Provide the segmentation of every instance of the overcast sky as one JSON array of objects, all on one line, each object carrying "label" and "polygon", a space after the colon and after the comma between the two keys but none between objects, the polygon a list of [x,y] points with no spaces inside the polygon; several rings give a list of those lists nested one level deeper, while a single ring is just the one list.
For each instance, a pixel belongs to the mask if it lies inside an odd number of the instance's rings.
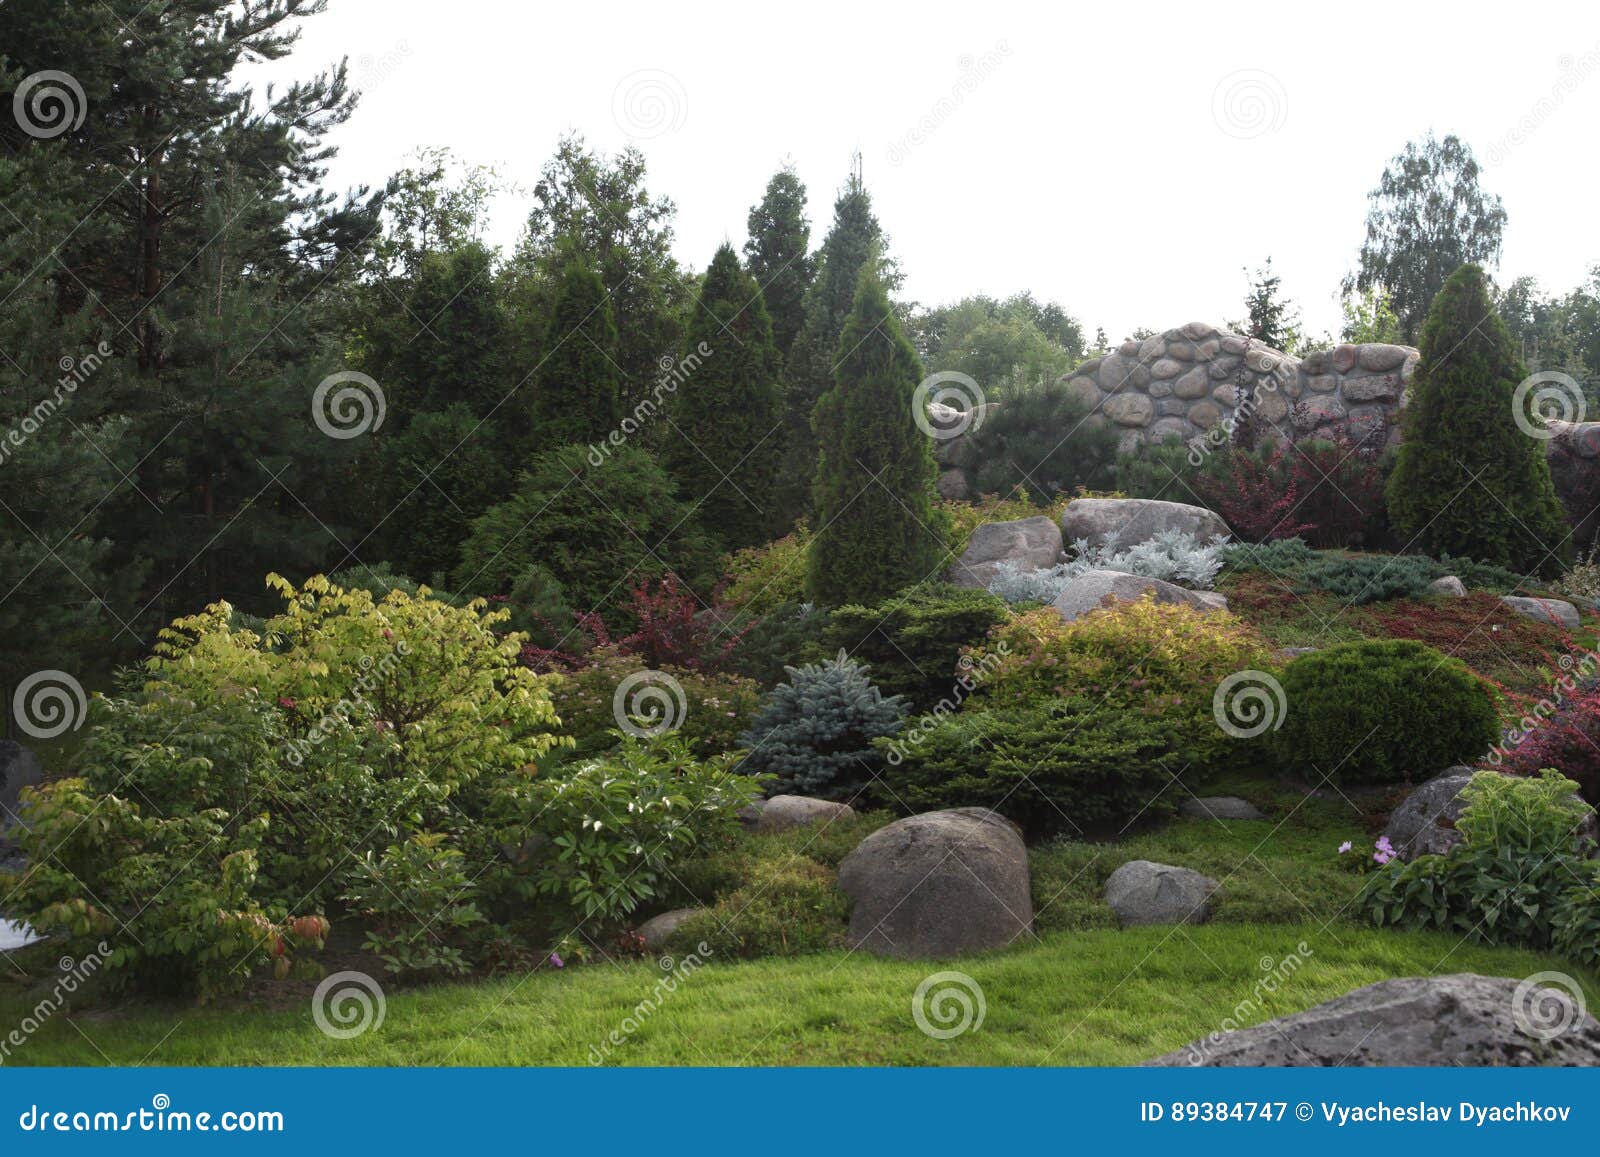
[{"label": "overcast sky", "polygon": [[[810,191],[814,246],[821,239],[853,149],[860,148],[876,208],[907,277],[905,295],[924,304],[1029,289],[1117,339],[1133,329],[1239,317],[1247,266],[1271,256],[1313,333],[1338,328],[1337,290],[1361,242],[1367,194],[1394,152],[1429,129],[1463,136],[1485,166],[1484,186],[1503,197],[1509,218],[1499,278],[1536,274],[1548,290],[1572,288],[1600,254],[1600,4],[1164,4],[928,3],[550,4],[504,0],[331,0],[328,12],[309,21],[294,57],[251,74],[292,79],[346,55],[364,100],[333,140],[342,150],[329,175],[335,186],[383,182],[419,146],[449,145],[464,161],[492,163],[530,187],[561,133],[575,129],[608,152],[635,142],[648,156],[650,188],[677,201],[677,257],[701,269],[724,238],[742,244],[747,212],[775,168],[790,158]],[[526,213],[525,199],[497,202],[490,240],[511,247]]]}]

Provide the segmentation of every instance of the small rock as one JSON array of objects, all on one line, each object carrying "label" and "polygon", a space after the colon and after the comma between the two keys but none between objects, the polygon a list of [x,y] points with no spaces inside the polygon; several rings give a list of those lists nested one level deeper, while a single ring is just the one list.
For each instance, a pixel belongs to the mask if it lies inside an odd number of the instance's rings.
[{"label": "small rock", "polygon": [[1464,598],[1468,593],[1464,583],[1458,576],[1449,575],[1435,580],[1428,585],[1428,593],[1436,596],[1452,598]]},{"label": "small rock", "polygon": [[984,590],[1004,563],[1010,562],[1023,569],[1041,569],[1051,567],[1060,559],[1063,543],[1061,530],[1050,517],[1041,515],[1030,518],[982,524],[974,531],[962,556],[950,569],[949,580],[954,586]]},{"label": "small rock", "polygon": [[1501,596],[1501,602],[1515,612],[1533,619],[1570,630],[1577,629],[1581,626],[1581,618],[1574,604],[1562,600],[1512,596]]},{"label": "small rock", "polygon": [[1398,368],[1416,351],[1409,347],[1386,344],[1369,343],[1358,346],[1357,361],[1361,368],[1369,372],[1380,373]]},{"label": "small rock", "polygon": [[1140,860],[1123,863],[1107,880],[1104,897],[1124,926],[1162,924],[1201,924],[1210,918],[1213,897],[1219,886],[1217,881],[1189,869]]},{"label": "small rock", "polygon": [[1250,820],[1265,819],[1264,814],[1252,804],[1239,797],[1221,797],[1191,798],[1180,802],[1179,812],[1184,815],[1200,818]]},{"label": "small rock", "polygon": [[702,914],[706,909],[692,907],[672,910],[649,919],[638,927],[637,932],[647,948],[658,948],[689,918]]},{"label": "small rock", "polygon": [[848,821],[856,817],[853,808],[847,804],[797,795],[778,795],[767,799],[753,828],[758,833],[773,833],[813,824],[827,825],[837,821]]}]

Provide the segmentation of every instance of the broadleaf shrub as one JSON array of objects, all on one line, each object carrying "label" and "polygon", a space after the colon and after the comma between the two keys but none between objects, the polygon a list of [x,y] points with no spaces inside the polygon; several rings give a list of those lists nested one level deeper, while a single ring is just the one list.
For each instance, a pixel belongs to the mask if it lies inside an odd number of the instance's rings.
[{"label": "broadleaf shrub", "polygon": [[1287,705],[1282,726],[1273,735],[1273,744],[1284,767],[1319,779],[1326,775],[1336,782],[1383,783],[1424,779],[1450,766],[1477,761],[1487,753],[1499,735],[1498,718],[1490,689],[1462,663],[1418,642],[1407,640],[1369,640],[1334,645],[1292,661],[1283,672],[1282,683]]}]

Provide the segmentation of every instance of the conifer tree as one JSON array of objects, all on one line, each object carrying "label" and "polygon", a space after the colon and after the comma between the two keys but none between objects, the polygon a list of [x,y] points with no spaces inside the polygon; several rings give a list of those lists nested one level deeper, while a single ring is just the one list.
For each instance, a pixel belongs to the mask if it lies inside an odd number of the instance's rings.
[{"label": "conifer tree", "polygon": [[1526,373],[1506,328],[1492,307],[1487,277],[1479,266],[1467,265],[1454,272],[1434,300],[1422,332],[1421,355],[1404,421],[1405,438],[1387,492],[1391,520],[1414,548],[1433,554],[1449,553],[1532,573],[1551,574],[1570,553],[1570,533],[1552,484],[1543,441],[1524,432],[1514,414],[1514,396]]},{"label": "conifer tree", "polygon": [[532,447],[536,453],[569,444],[599,441],[618,425],[621,414],[621,373],[616,360],[618,334],[608,296],[600,275],[576,255],[563,263],[558,290],[547,328],[544,359],[538,370],[532,408],[533,420]]},{"label": "conifer tree", "polygon": [[731,550],[766,541],[775,529],[772,500],[780,409],[777,363],[771,323],[755,280],[742,270],[731,245],[719,247],[701,285],[698,307],[691,313],[683,362],[686,368],[670,412],[672,426],[661,442],[661,459],[687,501],[699,504],[699,520]]},{"label": "conifer tree", "polygon": [[930,440],[913,418],[914,395],[922,376],[921,364],[893,311],[875,259],[869,259],[861,274],[854,306],[838,345],[835,384],[817,405],[815,432],[821,448],[814,490],[817,530],[809,556],[808,595],[823,606],[876,602],[907,586],[931,577],[947,554],[945,521],[932,504],[936,471]]},{"label": "conifer tree", "polygon": [[[816,258],[816,274],[806,293],[804,323],[789,352],[785,372],[785,438],[776,505],[781,523],[787,525],[809,509],[811,483],[816,471],[818,445],[812,423],[813,412],[820,397],[832,387],[840,336],[850,315],[861,271],[873,254],[881,252],[883,236],[863,180],[858,157],[849,179],[835,202],[833,223]],[[881,271],[891,289],[898,280],[891,265]]]},{"label": "conifer tree", "polygon": [[750,210],[748,224],[749,237],[744,247],[747,268],[759,287],[772,323],[774,343],[781,359],[786,358],[805,320],[805,293],[813,278],[813,261],[808,252],[810,223],[806,215],[807,191],[792,167],[787,165],[769,180],[762,201]]}]

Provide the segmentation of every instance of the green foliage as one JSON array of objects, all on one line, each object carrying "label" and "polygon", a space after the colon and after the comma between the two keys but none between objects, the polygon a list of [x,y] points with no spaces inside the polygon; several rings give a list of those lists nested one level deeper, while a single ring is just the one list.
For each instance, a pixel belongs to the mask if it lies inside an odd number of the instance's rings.
[{"label": "green foliage", "polygon": [[959,452],[973,492],[1007,494],[1020,485],[1042,505],[1048,505],[1056,496],[1111,485],[1114,475],[1118,436],[1112,428],[1085,423],[1088,408],[1072,394],[1066,381],[1049,380],[1008,394],[1003,404],[988,413],[980,425],[966,436]]},{"label": "green foliage", "polygon": [[[599,649],[588,656],[588,666],[552,681],[551,700],[561,720],[561,730],[575,740],[575,757],[584,758],[612,749],[620,742],[615,696],[623,681],[647,668],[639,657],[613,647]],[[705,758],[733,751],[740,746],[739,736],[749,726],[757,707],[756,683],[736,675],[716,675],[669,666],[658,673],[674,680],[682,694],[682,709],[667,707],[663,715],[697,756]]]},{"label": "green foliage", "polygon": [[1277,577],[1298,576],[1324,556],[1298,537],[1293,537],[1258,543],[1231,543],[1223,548],[1225,572],[1262,571]]},{"label": "green foliage", "polygon": [[621,378],[618,366],[618,330],[606,286],[599,275],[575,252],[562,262],[559,286],[548,321],[543,358],[538,367],[532,406],[532,448],[538,453],[571,444],[600,442],[618,427],[622,417]]},{"label": "green foliage", "polygon": [[1342,295],[1341,304],[1343,323],[1340,336],[1343,342],[1358,344],[1370,343],[1399,344],[1404,340],[1399,319],[1388,292],[1380,286],[1374,285],[1357,292],[1352,288]]},{"label": "green foliage", "polygon": [[1507,217],[1499,197],[1484,192],[1478,183],[1481,170],[1469,146],[1452,134],[1438,140],[1431,132],[1418,141],[1411,141],[1393,158],[1370,195],[1365,237],[1356,274],[1346,282],[1346,291],[1385,290],[1408,340],[1417,336],[1435,298],[1454,271],[1467,264],[1496,262]]},{"label": "green foliage", "polygon": [[740,743],[749,750],[739,770],[763,781],[772,794],[793,793],[832,799],[851,799],[864,788],[883,761],[880,753],[873,749],[873,740],[898,732],[907,709],[899,696],[886,696],[869,680],[866,668],[841,652],[834,660],[786,669],[789,678],[766,695],[755,719]]},{"label": "green foliage", "polygon": [[772,493],[776,480],[775,457],[769,444],[781,420],[777,354],[772,329],[757,282],[741,269],[732,247],[725,244],[718,249],[705,276],[688,325],[683,365],[697,359],[684,373],[671,407],[671,428],[662,436],[661,461],[685,497],[697,504],[697,516],[725,547],[738,548],[766,541],[773,529]]},{"label": "green foliage", "polygon": [[764,615],[782,605],[803,600],[811,537],[807,522],[803,519],[792,533],[764,545],[747,547],[735,552],[723,563],[727,582],[720,597],[728,606],[746,616]]},{"label": "green foliage", "polygon": [[698,915],[680,925],[670,943],[684,946],[707,943],[719,958],[792,956],[844,947],[849,901],[837,886],[835,871],[807,856],[788,853],[781,856],[751,858],[744,870],[739,885]]},{"label": "green foliage", "polygon": [[917,313],[911,319],[914,343],[930,369],[964,373],[976,380],[990,400],[1004,399],[1008,404],[1029,391],[1056,380],[1084,356],[1084,337],[1080,324],[1055,303],[1042,304],[1027,292],[1002,300],[980,294]]},{"label": "green foliage", "polygon": [[1287,704],[1283,724],[1272,739],[1283,765],[1320,780],[1324,775],[1339,783],[1419,782],[1447,767],[1479,760],[1499,738],[1498,718],[1489,688],[1461,662],[1413,640],[1374,640],[1338,644],[1294,660],[1285,670],[1282,681]]},{"label": "green foliage", "polygon": [[781,359],[786,357],[805,321],[805,296],[815,273],[815,263],[807,251],[811,227],[806,215],[807,191],[791,166],[785,166],[768,181],[762,201],[751,209],[747,219],[748,237],[744,247],[746,267],[759,288],[771,318],[774,344]]},{"label": "green foliage", "polygon": [[1574,834],[1592,810],[1574,795],[1575,784],[1547,768],[1538,778],[1519,778],[1481,771],[1464,790],[1469,803],[1456,823],[1465,840],[1444,855],[1421,855],[1407,865],[1396,860],[1373,877],[1362,899],[1368,916],[1378,925],[1442,930],[1491,943],[1554,949],[1590,968],[1600,963],[1600,915],[1594,903],[1600,896],[1600,864],[1584,859]]},{"label": "green foliage", "polygon": [[1066,624],[1050,607],[1015,616],[992,632],[989,642],[970,653],[973,670],[984,673],[970,702],[988,708],[1034,707],[1061,698],[1088,698],[1126,711],[1159,717],[1172,726],[1176,750],[1200,773],[1220,769],[1243,757],[1251,745],[1229,737],[1217,726],[1212,699],[1223,678],[1243,670],[1269,670],[1276,664],[1271,650],[1255,630],[1226,612],[1203,612],[1181,605],[1156,603],[1147,598],[1134,602],[1120,602]]},{"label": "green foliage", "polygon": [[786,425],[778,492],[775,502],[775,519],[782,526],[813,510],[813,486],[821,443],[812,418],[818,403],[835,385],[841,338],[852,314],[862,272],[873,268],[893,289],[899,282],[895,270],[881,257],[885,238],[860,173],[858,162],[836,199],[831,227],[814,257],[815,274],[804,296],[804,321],[787,354],[785,389]]},{"label": "green foliage", "polygon": [[1420,361],[1405,418],[1405,439],[1387,489],[1391,518],[1398,529],[1428,554],[1447,552],[1533,573],[1554,574],[1570,553],[1570,531],[1553,488],[1543,442],[1524,433],[1514,421],[1513,395],[1526,372],[1490,302],[1486,276],[1477,266],[1467,266],[1453,274],[1435,300],[1422,335]]},{"label": "green foliage", "polygon": [[830,617],[811,604],[794,602],[779,605],[744,627],[728,659],[730,669],[752,680],[760,687],[769,687],[783,680],[786,666],[823,653],[821,635]]},{"label": "green foliage", "polygon": [[872,793],[883,802],[914,813],[951,807],[977,806],[994,809],[1018,822],[1031,838],[1065,832],[1076,836],[1120,834],[1135,819],[1154,819],[1170,813],[1176,801],[1168,790],[1184,763],[1174,757],[1172,728],[1163,720],[1099,700],[1074,697],[1048,701],[1029,708],[966,712],[940,717],[924,730],[919,720],[895,738],[877,741],[889,764]]},{"label": "green foliage", "polygon": [[894,315],[883,283],[871,267],[863,272],[853,311],[838,346],[835,385],[816,406],[816,432],[822,446],[814,490],[817,528],[808,559],[807,591],[812,600],[827,607],[851,602],[875,602],[908,585],[929,579],[946,559],[947,526],[931,502],[936,471],[929,438],[920,430],[913,416],[913,399],[921,374],[920,364]]},{"label": "green foliage", "polygon": [[1246,321],[1229,326],[1273,349],[1294,354],[1301,343],[1301,320],[1299,310],[1290,302],[1281,297],[1281,278],[1273,269],[1270,255],[1263,266],[1257,268],[1251,276],[1250,289],[1245,300],[1248,316]]},{"label": "green foliage", "polygon": [[381,857],[369,849],[343,898],[368,927],[364,946],[382,958],[390,972],[409,977],[462,975],[471,967],[458,942],[485,920],[473,902],[477,884],[465,871],[460,850],[443,845],[439,833],[417,835],[383,850]]},{"label": "green foliage", "polygon": [[1116,460],[1114,478],[1115,489],[1129,497],[1157,499],[1203,505],[1201,498],[1193,490],[1190,480],[1196,468],[1191,461],[1192,450],[1188,443],[1175,435],[1147,445],[1134,452],[1119,455]]},{"label": "green foliage", "polygon": [[1437,567],[1431,560],[1416,556],[1357,555],[1348,557],[1326,557],[1306,567],[1300,574],[1306,589],[1323,591],[1350,605],[1400,598],[1416,599],[1426,595],[1428,585],[1436,576]]},{"label": "green foliage", "polygon": [[625,734],[615,750],[556,779],[537,779],[528,821],[535,838],[524,848],[515,870],[534,894],[556,899],[563,920],[618,922],[660,893],[674,864],[704,845],[730,839],[738,829],[737,812],[760,794],[754,782],[729,770],[731,759],[720,757],[698,762],[681,736],[665,732],[642,740]]},{"label": "green foliage", "polygon": [[468,593],[503,594],[534,567],[542,567],[561,584],[567,604],[582,610],[614,610],[625,620],[629,577],[637,583],[675,572],[693,587],[706,582],[714,551],[667,475],[647,451],[624,444],[598,462],[582,445],[565,447],[533,458],[511,498],[490,508],[474,522],[471,535],[463,545],[455,583]]}]

